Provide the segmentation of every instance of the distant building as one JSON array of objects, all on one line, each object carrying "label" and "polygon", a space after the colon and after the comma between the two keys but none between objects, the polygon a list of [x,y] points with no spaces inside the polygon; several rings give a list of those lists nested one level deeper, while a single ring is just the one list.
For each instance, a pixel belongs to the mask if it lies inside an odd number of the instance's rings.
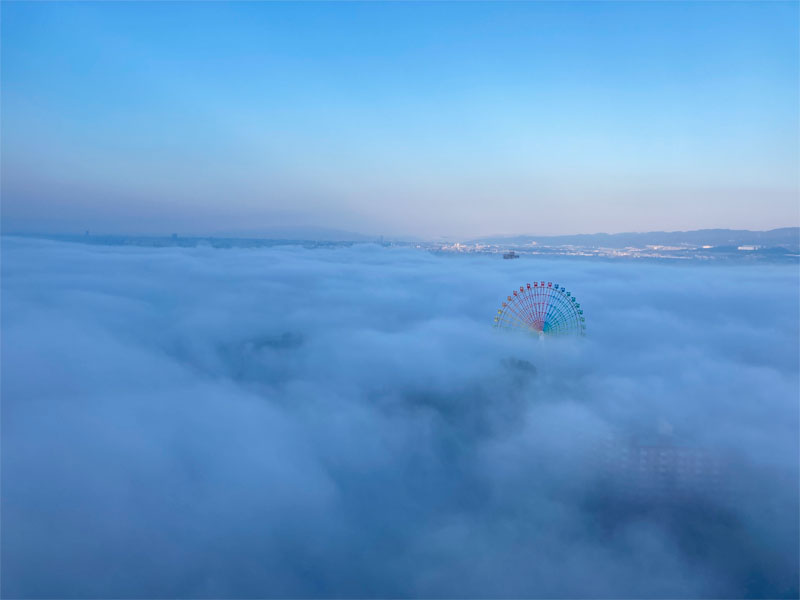
[{"label": "distant building", "polygon": [[621,491],[631,498],[668,500],[691,494],[710,494],[729,493],[731,481],[728,465],[722,454],[712,449],[675,443],[670,436],[658,436],[647,440],[636,439],[626,442],[613,438],[607,439],[597,455],[603,471],[617,482]]},{"label": "distant building", "polygon": [[517,253],[513,251],[510,251],[503,254],[503,258],[506,259],[513,259],[521,257]]},{"label": "distant building", "polygon": [[760,247],[753,245],[742,245],[737,247],[737,249],[741,251],[753,251],[758,249]]}]

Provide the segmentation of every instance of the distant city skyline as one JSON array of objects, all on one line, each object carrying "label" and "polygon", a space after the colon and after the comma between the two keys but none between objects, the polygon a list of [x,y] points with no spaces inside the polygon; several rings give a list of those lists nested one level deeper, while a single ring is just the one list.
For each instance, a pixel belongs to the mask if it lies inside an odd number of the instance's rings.
[{"label": "distant city skyline", "polygon": [[221,234],[285,228],[329,228],[371,235],[463,238],[507,234],[556,235],[721,228],[761,230],[800,225],[797,4],[789,2],[641,3],[6,3],[2,3],[2,224],[4,232],[163,234]]}]

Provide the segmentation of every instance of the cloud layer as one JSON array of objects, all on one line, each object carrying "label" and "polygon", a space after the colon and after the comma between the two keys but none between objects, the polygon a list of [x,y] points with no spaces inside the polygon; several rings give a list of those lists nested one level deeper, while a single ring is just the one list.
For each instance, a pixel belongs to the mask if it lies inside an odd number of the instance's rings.
[{"label": "cloud layer", "polygon": [[[248,249],[104,247],[5,237],[2,269],[2,594],[7,597],[790,597],[798,595],[798,272],[793,266],[679,265],[531,259],[500,261],[488,256],[437,256],[419,251],[366,245],[333,249]],[[534,279],[557,281],[575,293],[587,312],[587,338],[546,340],[497,333],[490,326],[497,305],[511,289]],[[631,493],[632,468],[607,467],[608,454],[649,443],[700,452],[722,465],[719,483],[663,492]]]}]

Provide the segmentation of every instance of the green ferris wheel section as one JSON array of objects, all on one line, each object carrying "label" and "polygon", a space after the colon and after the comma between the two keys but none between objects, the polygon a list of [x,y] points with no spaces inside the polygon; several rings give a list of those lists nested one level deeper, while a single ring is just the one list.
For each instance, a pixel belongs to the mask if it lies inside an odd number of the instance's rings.
[{"label": "green ferris wheel section", "polygon": [[512,292],[502,304],[494,319],[495,327],[506,329],[515,329],[543,335],[585,335],[585,320],[581,306],[573,295],[561,285],[542,281],[527,284]]}]

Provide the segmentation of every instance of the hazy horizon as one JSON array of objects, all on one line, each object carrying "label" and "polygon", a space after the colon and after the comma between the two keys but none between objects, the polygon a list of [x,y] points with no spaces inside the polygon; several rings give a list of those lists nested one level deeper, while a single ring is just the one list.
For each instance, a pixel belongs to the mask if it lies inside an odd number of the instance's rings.
[{"label": "hazy horizon", "polygon": [[164,232],[120,231],[97,231],[76,229],[68,231],[2,231],[0,235],[6,236],[37,237],[79,237],[83,236],[104,237],[151,237],[155,238],[175,236],[190,238],[231,238],[252,239],[261,238],[268,239],[273,236],[287,236],[286,238],[274,237],[274,239],[302,239],[324,241],[328,239],[346,241],[373,241],[382,240],[429,242],[450,240],[456,242],[510,238],[556,238],[586,236],[605,236],[692,233],[707,231],[729,231],[733,233],[767,233],[784,230],[800,230],[800,225],[759,230],[753,229],[708,228],[688,230],[664,230],[604,232],[540,234],[525,232],[491,234],[473,237],[466,236],[458,237],[445,235],[425,237],[409,235],[387,236],[381,233],[350,231],[320,227],[282,227],[248,230],[207,232],[199,231],[195,232],[177,231]]}]

